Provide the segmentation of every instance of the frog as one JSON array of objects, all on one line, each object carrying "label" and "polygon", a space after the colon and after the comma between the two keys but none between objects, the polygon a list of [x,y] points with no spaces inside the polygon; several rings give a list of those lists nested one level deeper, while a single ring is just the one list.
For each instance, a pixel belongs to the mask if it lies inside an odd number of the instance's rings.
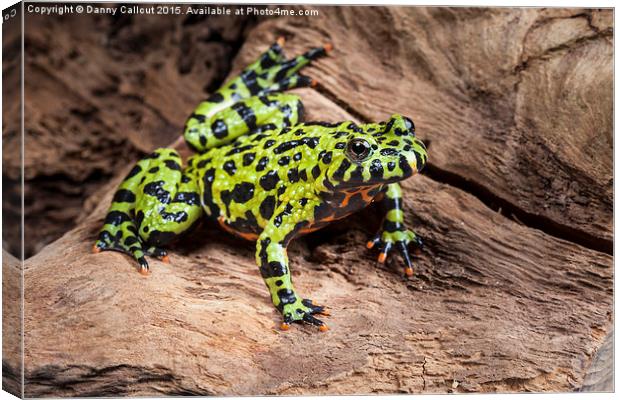
[{"label": "frog", "polygon": [[292,240],[350,215],[376,202],[381,203],[385,212],[379,231],[365,244],[368,249],[378,249],[378,263],[385,263],[389,254],[398,253],[404,262],[404,277],[411,277],[414,273],[409,247],[422,248],[422,239],[405,226],[401,182],[420,172],[427,162],[426,146],[416,135],[413,120],[400,114],[393,114],[387,120],[375,123],[304,121],[304,107],[300,96],[288,91],[293,88],[317,87],[317,81],[301,73],[302,69],[331,52],[334,45],[327,43],[288,60],[283,51],[285,38],[279,37],[261,56],[199,104],[187,119],[182,138],[193,152],[185,164],[175,148],[159,148],[136,163],[117,189],[93,248],[94,252],[112,250],[126,253],[137,262],[139,271],[147,276],[150,272],[147,256],[170,264],[168,250],[175,241],[186,240],[187,235],[201,220],[211,220],[228,232],[255,243],[255,260],[273,303],[282,316],[281,329],[286,331],[292,323],[306,323],[327,332],[327,324],[317,317],[330,315],[328,308],[300,295],[293,286],[287,250]]}]

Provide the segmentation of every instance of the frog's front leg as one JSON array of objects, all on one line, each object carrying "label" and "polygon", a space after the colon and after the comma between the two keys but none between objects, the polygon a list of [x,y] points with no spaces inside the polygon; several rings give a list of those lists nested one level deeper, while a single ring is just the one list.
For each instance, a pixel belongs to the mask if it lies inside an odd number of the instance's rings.
[{"label": "frog's front leg", "polygon": [[402,208],[402,192],[399,183],[393,183],[386,186],[383,192],[383,204],[386,210],[386,214],[382,223],[382,226],[378,233],[367,243],[367,247],[371,249],[376,246],[380,249],[380,253],[378,257],[379,262],[384,263],[390,251],[395,248],[401,255],[406,264],[405,273],[408,276],[412,276],[414,272],[409,254],[408,245],[412,243],[421,249],[422,245],[422,239],[412,231],[404,227],[404,216]]},{"label": "frog's front leg", "polygon": [[129,254],[140,264],[140,273],[148,273],[149,266],[145,256],[154,256],[167,263],[168,257],[164,248],[173,240],[191,228],[199,219],[203,213],[200,201],[199,188],[192,166],[182,170],[179,154],[174,149],[158,149],[137,163],[119,187],[115,195],[97,240],[93,248],[94,252],[113,250]]},{"label": "frog's front leg", "polygon": [[314,317],[314,313],[327,315],[324,307],[313,304],[312,300],[305,299],[298,295],[292,284],[287,253],[287,247],[291,240],[300,229],[308,226],[313,207],[303,207],[296,202],[281,205],[274,214],[275,217],[270,220],[257,240],[256,260],[261,274],[270,292],[272,301],[275,306],[283,315],[282,329],[287,330],[291,322],[304,322],[318,326],[321,331],[327,331],[327,327],[322,321]]}]

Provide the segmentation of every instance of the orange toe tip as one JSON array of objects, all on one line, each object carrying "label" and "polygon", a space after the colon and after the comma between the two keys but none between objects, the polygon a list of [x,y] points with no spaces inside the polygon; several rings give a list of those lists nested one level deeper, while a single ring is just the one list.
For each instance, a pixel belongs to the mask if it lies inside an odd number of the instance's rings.
[{"label": "orange toe tip", "polygon": [[326,52],[331,52],[333,49],[333,45],[332,43],[328,43],[324,45],[324,48]]},{"label": "orange toe tip", "polygon": [[97,245],[93,245],[92,249],[92,253],[96,254],[101,252],[101,247],[100,249]]},{"label": "orange toe tip", "polygon": [[166,255],[161,258],[161,260],[162,262],[168,264],[170,263],[170,259],[168,255]]},{"label": "orange toe tip", "polygon": [[310,86],[314,88],[315,87],[318,85],[318,81],[314,79],[312,79],[310,85]]},{"label": "orange toe tip", "polygon": [[414,274],[414,272],[412,268],[405,268],[405,275],[409,277],[413,276]]},{"label": "orange toe tip", "polygon": [[329,329],[327,325],[323,324],[324,325],[319,326],[319,330],[322,332],[327,332]]},{"label": "orange toe tip", "polygon": [[286,323],[282,323],[280,326],[280,330],[284,331],[288,331],[290,327],[290,325]]},{"label": "orange toe tip", "polygon": [[283,46],[285,44],[286,40],[284,36],[280,36],[276,39],[276,43],[280,46]]},{"label": "orange toe tip", "polygon": [[146,268],[141,267],[139,270],[139,273],[144,276],[148,276],[149,272],[150,271]]},{"label": "orange toe tip", "polygon": [[324,310],[319,314],[326,316],[331,316],[331,313],[329,311],[325,310]]},{"label": "orange toe tip", "polygon": [[385,253],[381,253],[378,257],[378,262],[383,263],[381,264],[385,263],[387,256]]},{"label": "orange toe tip", "polygon": [[372,241],[368,241],[366,245],[366,246],[368,249],[372,249],[374,247],[374,243]]}]

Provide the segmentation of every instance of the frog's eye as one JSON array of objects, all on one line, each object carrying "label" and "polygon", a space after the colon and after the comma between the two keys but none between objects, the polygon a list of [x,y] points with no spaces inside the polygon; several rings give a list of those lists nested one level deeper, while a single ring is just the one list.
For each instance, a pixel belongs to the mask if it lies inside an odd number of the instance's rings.
[{"label": "frog's eye", "polygon": [[355,162],[360,162],[365,160],[370,154],[371,150],[371,146],[366,140],[357,138],[353,139],[348,143],[346,151],[348,156]]}]

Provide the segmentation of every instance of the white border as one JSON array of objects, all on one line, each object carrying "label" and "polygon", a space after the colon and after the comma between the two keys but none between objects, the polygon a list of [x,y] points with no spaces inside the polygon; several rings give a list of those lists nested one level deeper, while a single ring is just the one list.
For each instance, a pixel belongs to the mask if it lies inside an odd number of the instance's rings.
[{"label": "white border", "polygon": [[[302,2],[305,4],[328,5],[399,5],[422,6],[470,6],[493,7],[567,7],[606,8],[615,7],[615,3],[611,1],[590,1],[564,0],[527,1],[505,0],[501,1],[485,0],[466,1],[462,0],[439,1],[435,0],[417,1],[390,0],[385,3],[377,1],[360,0],[354,1],[338,1],[312,0]],[[405,398],[428,399],[442,400],[447,399],[453,400],[455,396],[465,396],[469,399],[478,399],[499,400],[503,399],[516,400],[522,399],[526,400],[537,399],[549,400],[582,399],[598,400],[599,399],[620,398],[617,393],[560,393],[556,394],[473,394],[461,395],[457,394],[443,395],[422,395],[404,396]],[[300,4],[301,2],[291,1],[271,1],[267,0],[239,1],[200,1],[182,0],[157,2],[149,1],[117,1],[116,3],[189,3],[226,4]],[[304,399],[328,399],[351,400],[360,397],[352,396],[303,396]],[[614,79],[614,145],[616,136],[615,122],[618,110],[615,106],[618,102],[619,96],[615,88],[615,77]],[[5,9],[16,3],[16,1],[6,0],[0,0],[1,9]],[[614,39],[614,78],[618,67],[615,60],[619,44]],[[57,3],[80,3],[84,4],[98,2],[113,3],[109,1],[67,1]],[[403,398],[403,395],[393,396],[378,395],[371,397],[375,399]],[[16,398],[6,392],[0,392],[0,400]],[[614,258],[614,311],[617,305],[617,296],[615,296],[615,277],[616,271]],[[620,166],[614,162],[614,179],[617,175]],[[618,159],[619,149],[614,146],[614,161]],[[299,397],[277,397],[282,400],[293,400]],[[246,399],[254,397],[227,397],[224,399]],[[617,224],[618,215],[614,212],[614,228]],[[614,29],[617,25],[617,16],[614,11]],[[614,254],[617,254],[618,247],[614,239]],[[617,354],[614,350],[614,365],[617,365]],[[614,372],[614,388],[617,388],[616,376]],[[51,1],[30,1],[29,3],[42,2],[55,2]],[[617,202],[614,195],[614,209],[616,208]],[[615,178],[614,180],[614,194],[616,190]],[[617,325],[614,332],[618,332]],[[22,118],[23,116],[23,103],[22,105]],[[0,335],[2,330],[0,323]],[[0,65],[2,59],[0,54]],[[2,229],[0,223],[0,234]]]}]

